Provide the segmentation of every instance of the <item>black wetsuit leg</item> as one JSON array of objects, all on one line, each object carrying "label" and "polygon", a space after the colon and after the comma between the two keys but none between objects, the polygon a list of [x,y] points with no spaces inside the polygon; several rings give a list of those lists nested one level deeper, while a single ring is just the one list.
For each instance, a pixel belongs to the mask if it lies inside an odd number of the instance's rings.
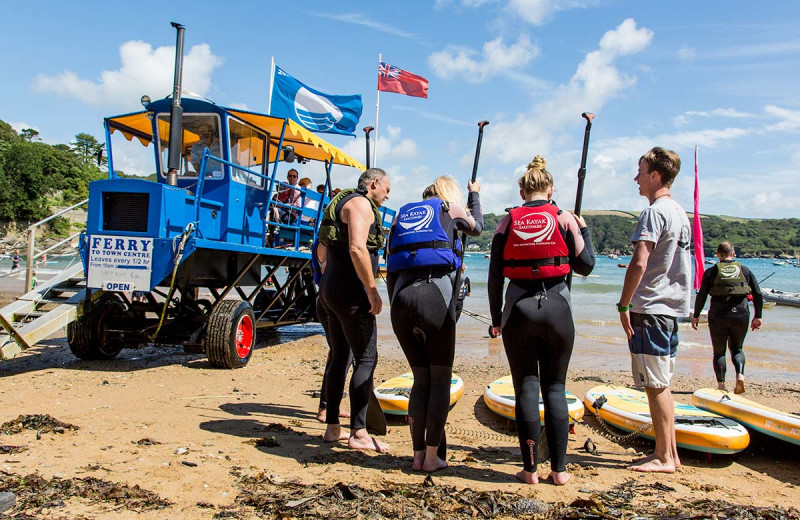
[{"label": "black wetsuit leg", "polygon": [[424,279],[409,284],[396,291],[391,304],[391,316],[394,331],[411,367],[414,377],[409,406],[409,419],[412,426],[412,444],[415,451],[423,450],[428,446],[440,446],[439,457],[444,459],[446,452],[444,429],[449,409],[450,391],[455,345],[455,323],[437,285]]},{"label": "black wetsuit leg", "polygon": [[[326,364],[323,375],[323,378],[320,390],[319,410],[327,410],[327,382],[331,368],[332,356],[329,344],[329,350],[326,359]],[[328,313],[318,297],[316,307],[317,318],[325,332],[327,343],[329,334],[328,331]],[[352,363],[352,352],[350,358],[347,364],[348,368]]]},{"label": "black wetsuit leg", "polygon": [[350,384],[351,417],[350,426],[353,430],[366,428],[366,416],[370,393],[373,391],[373,376],[377,360],[377,329],[375,316],[369,313],[370,305],[367,295],[356,273],[347,249],[329,248],[325,275],[321,278],[320,299],[328,314],[328,341],[331,348],[331,366],[328,374],[327,393],[327,424],[339,424],[339,412],[349,360],[352,352],[354,363],[354,369]]},{"label": "black wetsuit leg", "polygon": [[744,319],[720,318],[709,318],[709,328],[713,350],[713,364],[717,382],[724,383],[726,379],[726,349],[730,348],[730,354],[737,375],[744,373],[745,356],[743,350],[743,342],[748,330],[749,322],[749,314]]},{"label": "black wetsuit leg", "polygon": [[574,342],[574,326],[569,302],[558,292],[549,290],[545,293],[540,293],[523,298],[517,301],[501,332],[515,390],[516,400],[515,413],[523,464],[526,471],[534,472],[538,463],[538,447],[541,430],[539,403],[540,385],[545,407],[546,432],[550,453],[552,471],[564,472],[569,428],[569,419],[565,391],[566,376]]}]

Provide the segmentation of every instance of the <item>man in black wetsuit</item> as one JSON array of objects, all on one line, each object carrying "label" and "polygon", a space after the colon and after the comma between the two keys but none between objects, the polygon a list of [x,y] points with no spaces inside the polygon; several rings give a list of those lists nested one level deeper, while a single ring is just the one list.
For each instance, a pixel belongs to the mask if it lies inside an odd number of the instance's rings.
[{"label": "man in black wetsuit", "polygon": [[[735,393],[740,394],[745,392],[744,377],[745,356],[743,350],[743,344],[749,324],[753,331],[759,329],[762,324],[762,312],[763,300],[760,288],[755,277],[749,269],[734,260],[735,254],[734,246],[728,241],[723,241],[717,248],[718,263],[705,271],[695,302],[694,312],[692,318],[692,327],[696,330],[701,312],[710,293],[711,299],[708,322],[713,349],[714,370],[720,390],[725,390],[726,362],[725,358],[726,350],[730,348],[730,353],[736,374]],[[754,307],[754,318],[750,322],[748,304],[748,295],[752,295]]]},{"label": "man in black wetsuit", "polygon": [[[327,382],[327,427],[323,439],[328,442],[347,439],[350,448],[386,451],[390,446],[368,435],[366,428],[366,415],[370,392],[373,388],[373,375],[377,360],[377,336],[376,315],[381,312],[383,304],[375,282],[378,264],[378,250],[382,248],[384,240],[381,216],[378,209],[388,198],[391,186],[389,178],[383,170],[371,167],[360,176],[357,189],[342,190],[330,203],[323,216],[320,231],[320,242],[326,249],[326,265],[321,279],[319,301],[327,315],[326,329],[332,357]],[[343,432],[339,423],[339,412],[350,353],[355,361],[350,385],[351,417],[350,433]]]}]

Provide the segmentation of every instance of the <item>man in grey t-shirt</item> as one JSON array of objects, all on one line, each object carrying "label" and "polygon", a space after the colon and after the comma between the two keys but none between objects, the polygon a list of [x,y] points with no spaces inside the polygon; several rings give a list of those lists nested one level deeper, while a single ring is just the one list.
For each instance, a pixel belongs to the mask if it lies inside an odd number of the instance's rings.
[{"label": "man in grey t-shirt", "polygon": [[644,386],[650,408],[656,445],[652,455],[633,461],[629,468],[636,471],[673,473],[680,464],[677,451],[674,423],[674,403],[669,386],[673,372],[678,343],[678,329],[677,318],[689,314],[690,241],[691,235],[689,222],[685,212],[670,196],[670,186],[680,170],[680,157],[675,153],[656,146],[640,158],[638,173],[635,180],[639,185],[639,194],[649,199],[650,206],[642,212],[632,238],[635,245],[634,253],[626,274],[618,308],[621,323],[629,342],[635,386]]}]

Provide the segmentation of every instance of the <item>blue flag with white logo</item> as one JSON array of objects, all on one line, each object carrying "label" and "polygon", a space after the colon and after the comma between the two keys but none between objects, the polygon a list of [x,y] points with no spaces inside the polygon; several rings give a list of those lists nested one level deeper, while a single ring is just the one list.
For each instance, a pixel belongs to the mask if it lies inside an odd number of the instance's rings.
[{"label": "blue flag with white logo", "polygon": [[305,85],[276,66],[274,73],[270,115],[292,119],[306,129],[316,132],[354,135],[363,107],[361,95],[334,95],[326,94]]}]

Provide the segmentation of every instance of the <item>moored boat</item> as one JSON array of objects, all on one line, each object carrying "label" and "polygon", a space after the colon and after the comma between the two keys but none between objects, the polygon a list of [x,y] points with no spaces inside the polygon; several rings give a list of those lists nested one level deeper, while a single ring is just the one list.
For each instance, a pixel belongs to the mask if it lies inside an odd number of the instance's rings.
[{"label": "moored boat", "polygon": [[776,289],[768,288],[762,288],[762,295],[764,300],[770,302],[775,302],[776,304],[800,307],[800,293],[792,292],[787,292]]}]

